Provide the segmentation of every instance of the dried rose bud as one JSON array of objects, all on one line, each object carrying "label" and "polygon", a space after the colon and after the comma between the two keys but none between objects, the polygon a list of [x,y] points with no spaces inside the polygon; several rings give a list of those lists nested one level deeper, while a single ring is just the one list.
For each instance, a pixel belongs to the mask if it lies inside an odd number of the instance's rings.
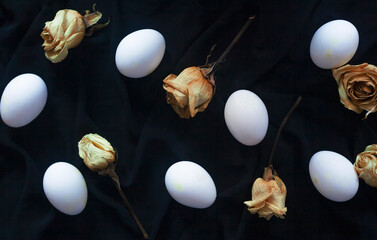
[{"label": "dried rose bud", "polygon": [[109,167],[109,164],[114,163],[116,159],[115,151],[109,142],[104,138],[97,134],[90,134],[92,133],[86,135],[80,140],[78,144],[79,150],[79,155],[84,161],[84,162],[89,169],[96,172],[103,170]]},{"label": "dried rose bud", "polygon": [[124,203],[128,209],[131,215],[134,219],[140,230],[145,240],[149,238],[149,237],[141,223],[137,217],[121,187],[118,175],[116,174],[115,169],[117,162],[118,155],[109,142],[104,138],[97,134],[87,134],[80,140],[78,144],[79,150],[79,156],[83,158],[84,162],[88,168],[97,173],[103,176],[109,176],[114,183]]},{"label": "dried rose bud", "polygon": [[359,176],[359,178],[361,178],[369,185],[373,187],[377,187],[377,144],[373,144],[368,146],[367,146],[364,152],[359,153],[356,158],[356,162],[354,163],[354,167]]},{"label": "dried rose bud", "polygon": [[269,220],[273,216],[275,216],[283,219],[288,209],[285,206],[285,202],[287,191],[285,184],[283,182],[276,174],[272,175],[272,171],[271,168],[265,168],[265,174],[264,178],[257,178],[254,183],[252,189],[252,201],[245,201],[244,204],[247,205],[249,212],[253,214],[258,213],[259,217],[263,217]]},{"label": "dried rose bud", "polygon": [[365,118],[371,113],[377,111],[377,67],[373,65],[366,63],[358,65],[346,65],[342,67],[332,70],[333,75],[337,82],[340,99],[341,103],[348,109],[360,114],[363,110],[367,111]]},{"label": "dried rose bud", "polygon": [[109,23],[96,25],[102,16],[100,12],[95,10],[95,3],[93,6],[93,13],[91,13],[87,10],[85,15],[83,16],[76,11],[69,9],[59,10],[52,21],[45,22],[45,26],[41,34],[41,36],[44,40],[42,47],[44,47],[45,55],[51,62],[56,63],[60,62],[66,58],[68,54],[68,50],[79,45],[86,34],[85,30],[90,27],[89,34],[90,35],[94,29],[100,29],[104,27]]},{"label": "dried rose bud", "polygon": [[185,69],[177,76],[173,74],[168,75],[163,81],[163,88],[167,91],[167,96],[166,96],[168,104],[170,104],[178,115],[182,118],[188,119],[195,116],[198,111],[201,112],[206,109],[214,94],[214,85],[204,77],[202,72],[199,67],[190,67]]}]

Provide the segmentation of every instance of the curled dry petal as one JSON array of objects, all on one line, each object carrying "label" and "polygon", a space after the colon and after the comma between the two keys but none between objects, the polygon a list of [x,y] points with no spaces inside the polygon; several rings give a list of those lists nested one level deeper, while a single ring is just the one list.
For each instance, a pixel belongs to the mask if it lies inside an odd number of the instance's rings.
[{"label": "curled dry petal", "polygon": [[41,34],[41,36],[44,40],[42,47],[44,47],[45,55],[51,62],[55,63],[59,62],[63,60],[67,57],[69,49],[75,47],[80,44],[85,34],[85,24],[82,16],[77,11],[68,9],[64,9],[57,12],[54,19],[45,23],[45,26]]},{"label": "curled dry petal", "polygon": [[198,111],[201,112],[206,109],[214,94],[214,89],[213,74],[209,81],[203,74],[203,70],[198,67],[190,67],[183,70],[178,76],[171,74],[163,80],[163,87],[166,91],[167,95],[166,96],[168,104],[170,104],[177,114],[182,118],[188,119],[195,116]]},{"label": "curled dry petal", "polygon": [[252,201],[245,201],[244,203],[248,208],[249,212],[253,214],[258,213],[259,217],[263,217],[269,220],[273,216],[275,216],[283,219],[288,209],[285,206],[285,202],[287,191],[286,187],[282,180],[277,176],[273,176],[274,180],[265,180],[261,178],[257,178],[254,183],[252,189]]},{"label": "curled dry petal", "polygon": [[367,146],[364,152],[359,153],[356,158],[356,162],[354,164],[355,169],[359,176],[361,178],[369,185],[373,187],[377,187],[377,144],[374,144]]},{"label": "curled dry petal", "polygon": [[95,172],[97,172],[108,168],[110,163],[114,163],[116,159],[115,151],[109,142],[104,138],[97,134],[90,133],[86,135],[79,141],[78,145],[79,151],[79,155],[84,161],[84,162],[88,168]]},{"label": "curled dry petal", "polygon": [[365,118],[371,113],[377,111],[377,67],[373,65],[366,63],[358,65],[346,65],[342,67],[332,70],[333,75],[338,85],[338,90],[340,98],[341,103],[347,108],[357,113],[361,113],[365,109],[367,112]]}]

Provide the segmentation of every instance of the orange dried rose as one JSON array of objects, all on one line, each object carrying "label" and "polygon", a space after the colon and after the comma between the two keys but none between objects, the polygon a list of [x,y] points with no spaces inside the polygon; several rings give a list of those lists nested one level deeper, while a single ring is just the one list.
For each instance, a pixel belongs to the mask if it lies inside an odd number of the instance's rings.
[{"label": "orange dried rose", "polygon": [[279,138],[280,135],[284,127],[290,116],[302,100],[301,96],[299,96],[296,101],[287,114],[281,123],[272,148],[268,162],[268,166],[264,170],[263,178],[257,178],[254,183],[251,192],[252,200],[243,202],[248,208],[249,212],[253,214],[258,213],[259,217],[263,217],[269,220],[273,216],[275,216],[283,219],[287,211],[285,204],[287,192],[287,189],[283,181],[278,177],[276,172],[273,168],[272,162]]},{"label": "orange dried rose", "polygon": [[207,107],[215,92],[215,86],[214,73],[218,70],[219,64],[223,62],[225,58],[236,43],[249,26],[254,17],[249,17],[244,25],[236,36],[217,61],[208,64],[208,61],[212,51],[216,45],[213,46],[207,58],[205,65],[199,67],[193,66],[185,69],[177,76],[173,74],[168,75],[163,81],[163,87],[167,93],[166,97],[168,104],[170,104],[176,113],[182,118],[188,119],[195,116],[197,112],[203,112]]},{"label": "orange dried rose", "polygon": [[265,218],[268,220],[273,216],[275,216],[283,219],[288,209],[285,206],[285,202],[287,191],[286,187],[282,180],[276,175],[276,171],[273,175],[271,168],[265,168],[264,178],[257,178],[254,183],[252,189],[252,200],[243,202],[248,207],[248,211],[253,214],[258,213],[258,216]]},{"label": "orange dried rose", "polygon": [[[206,109],[214,94],[214,80],[212,83],[204,77],[202,72],[199,67],[190,67],[185,69],[177,76],[173,74],[168,75],[163,81],[163,87],[166,91],[167,95],[166,96],[168,104],[170,104],[176,113],[182,118],[188,119],[195,116],[197,112],[201,112]],[[213,74],[212,77],[213,80]]]},{"label": "orange dried rose", "polygon": [[358,65],[346,65],[342,67],[332,70],[333,75],[338,85],[338,90],[340,98],[341,103],[348,109],[360,114],[363,110],[367,111],[365,118],[371,113],[377,111],[377,67],[373,65],[366,63]]},{"label": "orange dried rose", "polygon": [[359,176],[359,178],[361,178],[369,185],[373,187],[377,187],[377,144],[373,144],[368,146],[367,146],[364,152],[359,153],[356,158],[356,160],[354,164],[354,167]]}]

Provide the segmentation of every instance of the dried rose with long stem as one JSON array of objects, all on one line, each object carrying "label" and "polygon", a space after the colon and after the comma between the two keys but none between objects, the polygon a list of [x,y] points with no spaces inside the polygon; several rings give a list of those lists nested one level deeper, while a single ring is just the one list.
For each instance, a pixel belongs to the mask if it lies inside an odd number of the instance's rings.
[{"label": "dried rose with long stem", "polygon": [[277,145],[280,135],[289,117],[299,104],[302,98],[299,96],[295,103],[285,117],[282,122],[280,126],[276,137],[274,143],[268,162],[268,166],[264,170],[263,178],[257,178],[254,183],[252,189],[252,200],[243,202],[248,208],[249,212],[253,214],[258,213],[259,217],[263,217],[269,220],[273,216],[283,218],[287,211],[287,209],[285,206],[285,202],[287,191],[286,187],[283,181],[278,177],[276,172],[273,168],[272,161]]},{"label": "dried rose with long stem", "polygon": [[86,166],[91,170],[103,176],[108,175],[112,180],[121,196],[124,203],[128,209],[139,228],[144,238],[144,239],[148,239],[148,235],[137,217],[126,196],[122,190],[120,185],[119,178],[115,171],[116,163],[117,165],[118,156],[117,152],[106,139],[97,134],[87,134],[79,141],[78,145],[79,151],[79,155],[83,160]]},{"label": "dried rose with long stem", "polygon": [[215,46],[212,47],[206,61],[205,65],[197,67],[195,66],[189,67],[185,69],[177,76],[173,74],[168,75],[163,81],[163,87],[167,93],[166,97],[168,104],[170,104],[176,113],[182,118],[188,119],[195,116],[197,112],[201,112],[206,109],[215,92],[215,85],[214,74],[219,68],[220,63],[222,63],[231,50],[241,37],[255,17],[250,17],[230,44],[219,58],[218,60],[212,63],[208,63],[209,58]]}]

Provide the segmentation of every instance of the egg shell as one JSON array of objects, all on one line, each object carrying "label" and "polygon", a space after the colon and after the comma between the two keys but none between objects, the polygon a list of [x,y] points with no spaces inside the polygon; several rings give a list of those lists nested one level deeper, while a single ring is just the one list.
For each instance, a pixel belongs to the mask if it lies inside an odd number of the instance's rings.
[{"label": "egg shell", "polygon": [[224,113],[225,121],[228,128],[232,135],[240,142],[245,145],[252,146],[257,144],[261,142],[264,138],[267,132],[269,119],[268,118],[268,113],[265,105],[261,99],[254,93],[250,91],[246,90],[238,90],[233,93],[228,99],[225,106]]},{"label": "egg shell", "polygon": [[0,105],[0,113],[1,117],[5,124],[9,126],[14,128],[21,127],[26,125],[35,119],[42,111],[47,101],[47,88],[45,82],[38,76],[34,74],[29,73],[25,73],[18,76],[11,80],[5,88],[2,94]]},{"label": "egg shell", "polygon": [[359,180],[356,172],[352,163],[348,159],[341,155],[335,152],[329,151],[320,151],[313,155],[310,160],[309,165],[309,173],[312,181],[316,189],[325,197],[333,201],[340,202],[347,201],[354,197],[358,190],[359,184]]},{"label": "egg shell", "polygon": [[354,55],[357,49],[359,42],[359,35],[357,30],[355,26],[351,23],[345,20],[334,20],[323,25],[316,31],[312,38],[310,46],[310,55],[314,63],[319,67],[325,69],[330,69],[339,67],[347,63]]},{"label": "egg shell", "polygon": [[77,168],[70,164],[65,162],[56,162],[49,167],[46,171],[43,178],[43,188],[46,196],[49,201],[55,208],[64,213],[68,215],[76,215],[82,212],[86,205],[87,199],[87,188],[85,180],[81,173]]},{"label": "egg shell", "polygon": [[189,207],[202,209],[211,206],[214,202],[216,198],[216,188],[214,183],[211,177],[206,170],[199,165],[193,162],[187,161],[181,161],[172,165],[167,171],[165,177],[165,184],[168,191],[172,198],[178,202],[184,205]]},{"label": "egg shell", "polygon": [[133,78],[140,78],[145,76],[149,74],[155,70],[160,63],[163,57],[165,50],[165,40],[163,36],[157,31],[152,29],[144,29],[133,32],[122,39],[117,48],[115,58],[116,65],[121,74],[128,77]]}]

